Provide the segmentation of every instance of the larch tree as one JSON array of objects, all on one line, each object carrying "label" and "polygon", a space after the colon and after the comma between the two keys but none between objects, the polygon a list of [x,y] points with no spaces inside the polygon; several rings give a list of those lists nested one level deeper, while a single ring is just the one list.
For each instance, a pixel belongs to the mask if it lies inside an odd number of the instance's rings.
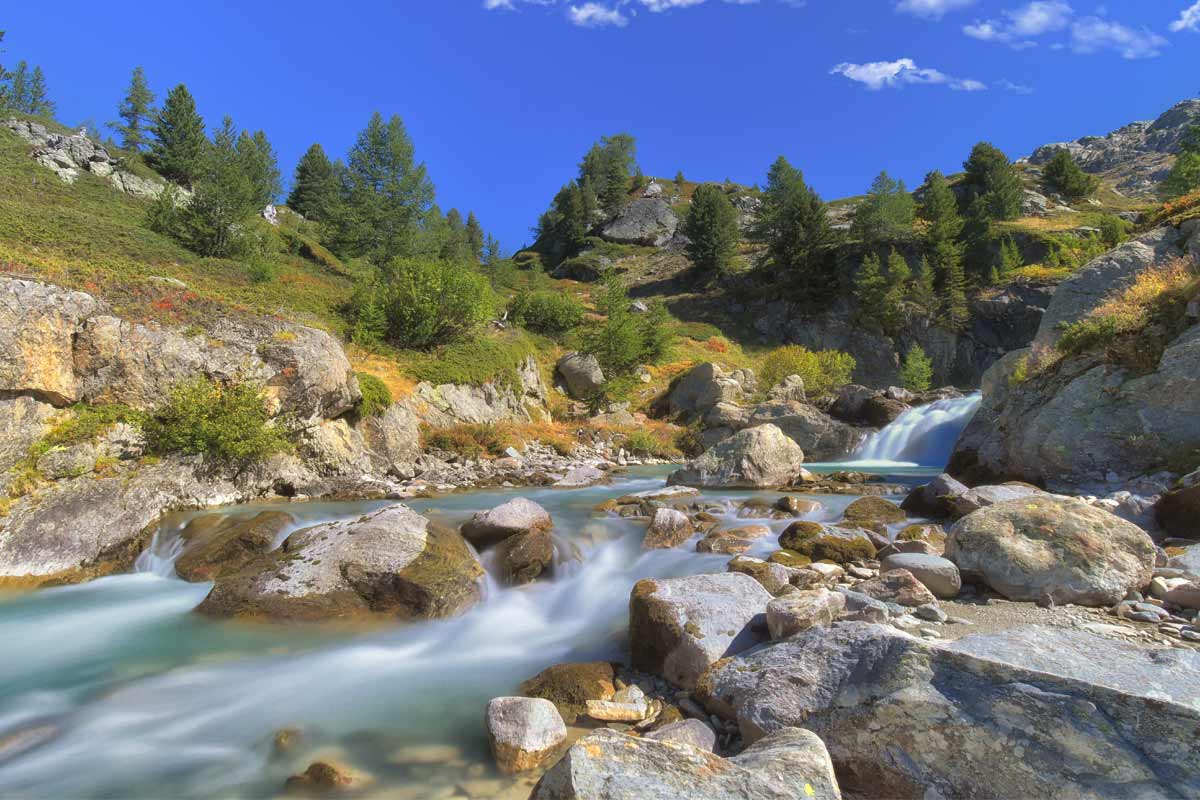
[{"label": "larch tree", "polygon": [[483,260],[485,244],[485,233],[474,211],[469,211],[466,223],[466,237],[470,257],[474,263],[479,263]]},{"label": "larch tree", "polygon": [[310,220],[317,222],[329,222],[334,216],[339,200],[339,182],[337,172],[320,144],[312,144],[301,158],[296,168],[291,190],[286,201],[288,207]]},{"label": "larch tree", "polygon": [[692,198],[690,209],[684,224],[684,234],[688,237],[687,253],[700,269],[709,273],[717,273],[727,268],[736,252],[740,234],[737,222],[737,213],[724,191],[716,185],[705,184],[697,188]]},{"label": "larch tree", "polygon": [[151,165],[161,174],[170,180],[190,186],[197,180],[202,169],[206,149],[209,143],[206,138],[203,119],[197,112],[194,99],[185,85],[180,84],[169,91],[162,107],[155,117],[151,132],[154,137],[150,147],[149,158]]},{"label": "larch tree", "polygon": [[816,192],[804,182],[802,173],[781,156],[770,167],[756,234],[767,244],[769,259],[776,268],[789,271],[803,280],[802,291],[811,297],[827,296],[836,289],[837,278],[829,272],[824,250],[833,241],[833,232],[829,225],[826,206]]},{"label": "larch tree", "polygon": [[108,123],[108,127],[121,136],[121,145],[124,149],[134,153],[141,153],[149,143],[150,137],[149,129],[153,121],[155,94],[151,91],[142,66],[136,66],[133,71],[129,87],[124,98],[118,107],[119,122]]}]

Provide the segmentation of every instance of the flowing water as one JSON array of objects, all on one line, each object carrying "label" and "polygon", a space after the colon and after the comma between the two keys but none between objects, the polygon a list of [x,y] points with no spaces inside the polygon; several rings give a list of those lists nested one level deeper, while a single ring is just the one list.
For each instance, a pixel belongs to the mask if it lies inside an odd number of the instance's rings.
[{"label": "flowing water", "polygon": [[[553,579],[516,589],[489,585],[484,602],[460,618],[360,631],[210,621],[191,612],[211,587],[175,578],[172,563],[182,547],[179,531],[196,513],[175,515],[164,522],[134,574],[108,577],[81,585],[0,597],[0,797],[66,798],[276,797],[285,779],[321,755],[343,756],[374,774],[377,789],[417,790],[405,796],[424,797],[430,769],[388,758],[406,745],[454,745],[468,762],[487,762],[482,713],[488,698],[513,692],[519,682],[549,665],[574,660],[621,659],[630,589],[641,578],[723,571],[728,558],[681,549],[644,552],[640,545],[645,522],[593,516],[592,509],[603,500],[663,485],[666,468],[635,468],[607,486],[575,490],[527,489],[470,492],[410,503],[417,510],[450,525],[520,494],[544,505],[554,518],[556,536],[578,549],[582,559],[559,569]],[[945,406],[907,421],[903,438],[884,432],[860,452],[861,458],[910,463],[878,469],[892,479],[914,482],[937,471],[920,466],[945,444],[950,425],[965,425],[969,412]],[[288,504],[298,527],[361,515],[385,502]],[[276,755],[273,734],[286,727],[304,731],[304,747],[294,754]],[[836,520],[853,497],[823,496],[809,519]],[[764,556],[777,547],[774,536],[757,541],[749,554]],[[752,492],[709,492],[704,496],[717,501],[746,499]],[[241,506],[226,513],[249,514],[269,506]],[[759,520],[779,532],[786,522]]]}]

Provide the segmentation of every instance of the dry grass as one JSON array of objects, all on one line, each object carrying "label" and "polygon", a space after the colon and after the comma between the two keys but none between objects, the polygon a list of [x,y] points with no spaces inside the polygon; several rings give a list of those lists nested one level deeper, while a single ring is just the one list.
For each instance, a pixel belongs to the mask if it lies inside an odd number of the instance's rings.
[{"label": "dry grass", "polygon": [[669,424],[652,420],[636,426],[625,426],[588,422],[559,421],[522,423],[464,424],[442,428],[422,427],[422,447],[449,451],[466,458],[500,458],[509,447],[519,450],[535,443],[550,447],[559,455],[565,457],[572,455],[580,442],[610,441],[636,455],[663,458],[678,458],[681,454],[676,442],[681,429]]},{"label": "dry grass", "polygon": [[388,388],[394,401],[398,401],[411,395],[417,383],[409,376],[403,373],[395,360],[363,349],[352,344],[346,344],[345,349],[354,371],[371,374],[380,379]]}]

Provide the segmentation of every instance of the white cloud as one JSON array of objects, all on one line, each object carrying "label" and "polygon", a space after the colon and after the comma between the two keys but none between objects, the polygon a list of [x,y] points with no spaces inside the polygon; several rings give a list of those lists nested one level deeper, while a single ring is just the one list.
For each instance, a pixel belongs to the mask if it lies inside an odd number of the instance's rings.
[{"label": "white cloud", "polygon": [[574,5],[568,6],[568,17],[573,24],[582,27],[603,27],[608,26],[623,27],[628,23],[628,19],[618,8],[606,6],[595,2],[587,2],[578,6]]},{"label": "white cloud", "polygon": [[1090,54],[1106,50],[1116,51],[1125,59],[1131,60],[1158,57],[1167,43],[1167,39],[1147,29],[1135,30],[1119,23],[1096,17],[1086,17],[1074,23],[1071,28],[1071,45],[1074,52],[1084,54]]},{"label": "white cloud", "polygon": [[948,13],[973,5],[976,0],[898,0],[894,3],[897,12],[904,13],[927,19],[939,20]]},{"label": "white cloud", "polygon": [[902,58],[895,61],[868,62],[863,64],[843,63],[836,66],[830,72],[863,84],[870,90],[880,90],[886,88],[901,88],[906,85],[943,85],[954,90],[972,92],[986,90],[986,84],[972,79],[961,79],[950,76],[935,69],[919,68],[911,58]]},{"label": "white cloud", "polygon": [[1172,32],[1177,32],[1190,31],[1196,33],[1200,33],[1200,0],[1182,12],[1179,19],[1171,23],[1169,27]]},{"label": "white cloud", "polygon": [[1028,85],[1014,82],[1008,79],[1002,79],[996,84],[1001,88],[1009,92],[1020,95],[1029,95],[1033,94],[1035,90]]},{"label": "white cloud", "polygon": [[1074,12],[1067,0],[1035,0],[1020,7],[1002,11],[1003,20],[990,19],[977,21],[962,28],[967,36],[983,41],[1004,43],[1018,50],[1036,46],[1036,42],[1031,38],[1065,29],[1069,24]]}]

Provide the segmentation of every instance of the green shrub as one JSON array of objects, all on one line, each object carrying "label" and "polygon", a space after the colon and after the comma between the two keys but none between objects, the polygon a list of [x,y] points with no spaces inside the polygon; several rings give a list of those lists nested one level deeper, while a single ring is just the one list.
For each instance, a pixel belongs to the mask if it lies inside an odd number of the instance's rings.
[{"label": "green shrub", "polygon": [[146,418],[144,430],[151,451],[158,454],[178,453],[192,455],[203,455],[223,461],[244,464],[256,462],[271,454],[288,449],[289,443],[283,431],[271,424],[262,387],[249,384],[225,386],[205,378],[198,378],[178,385],[172,390],[167,401]]},{"label": "green shrub", "polygon": [[1097,226],[1100,231],[1100,237],[1109,248],[1115,247],[1127,240],[1132,229],[1132,224],[1112,214],[1106,214],[1101,216]]},{"label": "green shrub", "polygon": [[659,301],[651,303],[647,311],[639,313],[631,312],[629,296],[615,278],[609,278],[597,305],[606,319],[589,327],[582,335],[582,351],[596,356],[607,377],[617,377],[627,375],[640,364],[655,363],[666,355],[675,336],[665,306]]},{"label": "green shrub", "polygon": [[1046,184],[1051,190],[1059,193],[1072,200],[1077,200],[1092,194],[1099,186],[1099,179],[1082,171],[1068,151],[1060,149],[1044,168],[1043,173]]},{"label": "green shrub", "polygon": [[263,257],[255,255],[247,259],[246,266],[248,275],[252,283],[258,284],[271,282],[277,279],[279,272],[278,266]]},{"label": "green shrub", "polygon": [[566,293],[551,291],[520,292],[509,304],[510,316],[515,323],[530,330],[541,333],[561,333],[577,326],[582,322],[584,311],[582,304],[573,296]]},{"label": "green shrub", "polygon": [[356,412],[360,418],[382,415],[393,404],[393,398],[389,389],[385,383],[377,377],[368,373],[356,372],[361,398],[356,408]]},{"label": "green shrub", "polygon": [[849,382],[857,364],[853,357],[841,351],[831,350],[813,352],[800,345],[788,345],[774,350],[767,354],[761,362],[759,379],[763,388],[768,390],[790,375],[798,375],[803,379],[807,395],[814,398],[831,395],[838,389]]},{"label": "green shrub", "polygon": [[914,344],[906,355],[901,369],[900,376],[904,387],[910,390],[920,392],[930,389],[933,373],[932,361],[919,344]]},{"label": "green shrub", "polygon": [[421,354],[408,368],[409,373],[419,381],[427,381],[435,385],[448,384],[476,384],[491,383],[512,388],[519,384],[518,366],[535,351],[534,344],[525,335],[517,334],[512,337],[491,337],[463,340],[427,354]]},{"label": "green shrub", "polygon": [[81,404],[70,407],[70,415],[55,423],[30,449],[29,457],[36,459],[55,447],[64,447],[92,440],[113,425],[122,422],[140,426],[144,415],[123,405],[116,404],[96,405]]},{"label": "green shrub", "polygon": [[495,309],[495,298],[487,279],[476,271],[461,264],[425,259],[395,260],[371,280],[360,282],[351,301],[352,335],[356,341],[368,342],[373,338],[382,338],[402,348],[426,349],[463,338],[468,331],[490,318]]},{"label": "green shrub", "polygon": [[680,455],[673,442],[667,442],[645,429],[634,429],[627,433],[624,447],[631,453],[637,456],[648,456],[656,458],[667,459],[673,458]]},{"label": "green shrub", "polygon": [[430,448],[448,451],[465,458],[477,459],[486,455],[501,456],[509,446],[515,446],[517,442],[504,427],[490,424],[463,424],[451,427],[441,428],[421,427],[422,448]]}]

